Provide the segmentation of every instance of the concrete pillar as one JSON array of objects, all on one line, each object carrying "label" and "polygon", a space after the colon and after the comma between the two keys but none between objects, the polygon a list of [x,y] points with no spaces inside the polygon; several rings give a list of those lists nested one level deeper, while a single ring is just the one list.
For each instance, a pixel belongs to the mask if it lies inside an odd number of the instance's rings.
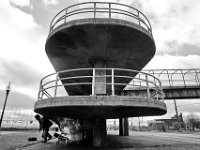
[{"label": "concrete pillar", "polygon": [[128,118],[120,118],[119,121],[119,135],[122,136],[128,136],[129,134],[129,129]]},{"label": "concrete pillar", "polygon": [[93,122],[93,146],[96,147],[105,147],[106,145],[107,130],[106,129],[106,119],[94,119]]},{"label": "concrete pillar", "polygon": [[123,123],[123,121],[124,123],[123,118],[119,118],[119,135],[122,136],[124,135],[124,128]]},{"label": "concrete pillar", "polygon": [[[106,119],[98,119],[98,118],[93,120],[93,146],[96,147],[105,147],[107,143],[106,140],[107,136],[106,123]],[[95,72],[95,77],[93,83],[95,84],[94,87],[94,95],[106,95],[106,79],[105,74],[106,76],[106,70],[101,70],[96,69]],[[105,63],[100,61],[96,62],[95,61],[94,67],[97,68],[105,68]]]},{"label": "concrete pillar", "polygon": [[95,72],[95,80],[94,85],[95,83],[94,90],[94,94],[97,95],[106,95],[106,79],[105,74],[106,76],[106,70],[100,70],[96,69]]},{"label": "concrete pillar", "polygon": [[129,136],[129,125],[128,118],[124,118],[124,136]]}]

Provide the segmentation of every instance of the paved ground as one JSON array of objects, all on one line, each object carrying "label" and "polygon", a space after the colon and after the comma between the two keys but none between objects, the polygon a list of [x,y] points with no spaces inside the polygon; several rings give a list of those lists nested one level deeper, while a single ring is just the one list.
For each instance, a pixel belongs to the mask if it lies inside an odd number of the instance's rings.
[{"label": "paved ground", "polygon": [[[109,134],[107,140],[107,144],[108,142],[107,148],[98,148],[98,150],[101,149],[129,150],[140,150],[138,149],[145,150],[200,150],[200,134],[193,134],[171,133],[148,132],[132,132],[131,131],[130,136],[117,136],[118,132],[109,132]],[[89,149],[95,149],[87,145],[76,145],[58,144],[56,139],[51,140],[46,143],[42,143],[41,133],[40,133],[36,131],[34,132],[1,132],[0,141],[0,149],[5,150],[41,150],[53,150],[74,149],[78,150]],[[28,137],[37,137],[38,141],[32,142],[27,141]]]},{"label": "paved ground", "polygon": [[[12,150],[12,149],[14,150],[21,147],[30,145],[40,143],[42,139],[41,137],[41,133],[37,131],[3,131],[1,132],[0,141],[0,149],[5,150]],[[27,139],[30,137],[37,137],[38,140],[34,142],[29,142]]]}]

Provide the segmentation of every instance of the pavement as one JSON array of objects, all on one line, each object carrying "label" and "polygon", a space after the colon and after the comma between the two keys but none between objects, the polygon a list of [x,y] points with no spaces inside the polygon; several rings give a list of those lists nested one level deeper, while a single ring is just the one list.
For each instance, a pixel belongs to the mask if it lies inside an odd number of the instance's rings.
[{"label": "pavement", "polygon": [[[169,133],[147,132],[130,132],[130,136],[118,136],[116,131],[108,132],[107,143],[107,148],[93,148],[86,144],[74,144],[58,143],[56,137],[46,143],[42,143],[41,132],[35,131],[2,131],[0,138],[0,149],[5,150],[58,150],[69,149],[73,150],[100,149],[127,150],[164,150],[200,150],[200,135],[173,133]],[[30,142],[27,139],[30,137],[36,137],[37,139],[36,141]]]},{"label": "pavement", "polygon": [[[13,150],[21,147],[26,146],[33,144],[40,143],[42,141],[41,134],[40,132],[36,131],[1,131],[0,136],[0,149],[5,150]],[[30,137],[36,137],[37,139],[37,141],[29,142],[28,139]]]}]

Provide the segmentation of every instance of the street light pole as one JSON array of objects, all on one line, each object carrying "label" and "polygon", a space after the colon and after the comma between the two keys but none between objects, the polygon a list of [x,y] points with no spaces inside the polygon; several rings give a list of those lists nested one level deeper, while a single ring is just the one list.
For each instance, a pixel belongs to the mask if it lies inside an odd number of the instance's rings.
[{"label": "street light pole", "polygon": [[3,108],[0,120],[0,132],[1,130],[1,126],[2,122],[5,109],[8,97],[8,96],[10,92],[10,81],[6,89],[6,95]]}]

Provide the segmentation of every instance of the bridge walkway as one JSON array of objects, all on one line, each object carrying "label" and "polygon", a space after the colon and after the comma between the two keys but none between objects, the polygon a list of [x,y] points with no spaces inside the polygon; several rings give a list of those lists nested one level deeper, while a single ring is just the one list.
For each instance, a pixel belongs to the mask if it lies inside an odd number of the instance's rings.
[{"label": "bridge walkway", "polygon": [[[163,91],[166,100],[173,99],[191,99],[200,98],[200,69],[158,69],[152,70],[154,69],[150,70],[144,70],[143,72],[150,74],[154,76],[160,80],[162,84]],[[146,92],[147,91],[140,88],[133,88],[133,86],[132,85],[140,87],[142,87],[142,84],[139,82],[135,82],[134,78],[125,89],[125,94],[130,95],[145,95]],[[139,74],[137,77],[137,78],[141,78]]]}]

